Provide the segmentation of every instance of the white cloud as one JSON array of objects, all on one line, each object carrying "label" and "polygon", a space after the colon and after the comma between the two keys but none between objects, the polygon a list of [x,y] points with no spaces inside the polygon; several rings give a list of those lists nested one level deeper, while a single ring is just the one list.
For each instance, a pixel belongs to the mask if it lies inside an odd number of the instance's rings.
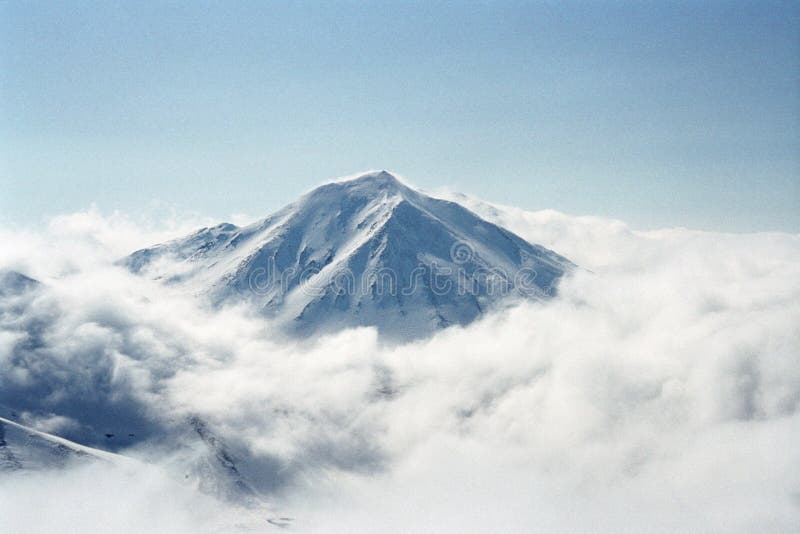
[{"label": "white cloud", "polygon": [[77,466],[67,470],[30,473],[23,476],[4,476],[0,481],[0,500],[3,512],[0,516],[0,532],[86,532],[109,533],[143,532],[164,533],[191,532],[230,532],[233,525],[242,524],[242,531],[251,531],[260,525],[255,517],[249,517],[247,511],[227,509],[220,503],[178,483],[158,468],[140,465],[135,471],[104,463]]},{"label": "white cloud", "polygon": [[[800,436],[800,236],[781,234],[714,234],[679,229],[637,233],[620,222],[548,212],[496,211],[474,205],[527,238],[553,248],[587,269],[561,285],[559,298],[551,303],[524,305],[466,327],[446,330],[432,339],[403,346],[384,346],[371,329],[350,330],[312,343],[281,342],[267,323],[242,309],[208,310],[199,302],[109,265],[120,255],[165,234],[156,228],[143,232],[125,216],[104,217],[96,211],[54,221],[46,233],[2,232],[2,238],[26,245],[0,259],[5,267],[31,266],[30,274],[44,273],[47,288],[31,296],[0,332],[0,404],[79,423],[69,436],[102,445],[106,428],[134,429],[141,454],[142,440],[171,437],[187,415],[199,415],[239,453],[243,473],[297,520],[300,530],[519,531],[792,530],[800,526],[800,460],[795,446]],[[141,499],[122,512],[119,526],[163,491],[163,486],[143,481]],[[195,517],[180,506],[162,512],[176,531],[196,528]],[[16,488],[17,521],[27,520],[21,501],[34,485]],[[36,480],[56,492],[66,474]],[[78,483],[75,491],[95,495],[102,486]]]}]

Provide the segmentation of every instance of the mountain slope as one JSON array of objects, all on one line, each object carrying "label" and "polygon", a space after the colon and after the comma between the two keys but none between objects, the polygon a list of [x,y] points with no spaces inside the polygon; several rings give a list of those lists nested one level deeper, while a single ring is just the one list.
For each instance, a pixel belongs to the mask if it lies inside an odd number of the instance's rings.
[{"label": "mountain slope", "polygon": [[421,336],[453,324],[467,324],[499,301],[514,297],[542,299],[551,296],[559,279],[575,266],[563,257],[484,220],[457,203],[432,198],[414,190],[385,171],[368,173],[352,180],[325,184],[269,217],[243,228],[228,224],[203,229],[189,236],[133,253],[124,262],[132,271],[147,274],[206,296],[216,304],[246,299],[294,333],[311,333],[351,326],[377,326],[383,335],[405,339]]},{"label": "mountain slope", "polygon": [[[192,484],[204,493],[239,504],[255,506],[261,504],[261,499],[240,471],[222,439],[216,436],[202,420],[194,416],[188,422],[189,432],[184,440],[176,439],[179,452],[168,466],[178,473],[183,473],[182,482]],[[110,463],[119,467],[142,467],[144,463],[131,457],[86,446],[55,435],[40,431],[0,416],[0,472],[22,471],[26,472],[60,468],[97,461]]]},{"label": "mountain slope", "polygon": [[122,456],[84,446],[56,436],[35,430],[10,420],[0,417],[0,473],[4,470],[32,470],[62,467],[71,462],[77,461],[100,460],[119,463],[132,461]]}]

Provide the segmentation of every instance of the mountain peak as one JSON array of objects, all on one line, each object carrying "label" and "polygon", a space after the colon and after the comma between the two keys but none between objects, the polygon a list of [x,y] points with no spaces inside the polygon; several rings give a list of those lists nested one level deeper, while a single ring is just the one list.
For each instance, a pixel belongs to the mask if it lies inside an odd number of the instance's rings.
[{"label": "mountain peak", "polygon": [[402,185],[401,181],[391,173],[385,170],[376,170],[363,173],[340,180],[338,183],[349,184],[363,184],[379,186],[387,185],[394,186]]},{"label": "mountain peak", "polygon": [[415,193],[414,189],[404,183],[394,175],[384,169],[377,171],[371,171],[326,184],[312,191],[310,195],[320,192],[334,191],[346,194],[370,197],[372,196],[387,195],[391,196],[398,195],[406,197]]},{"label": "mountain peak", "polygon": [[179,240],[133,253],[125,263],[136,272],[145,272],[171,283],[185,285],[195,294],[207,294],[214,303],[245,299],[299,335],[354,326],[377,326],[380,332],[404,339],[423,336],[448,325],[469,323],[506,295],[540,300],[551,296],[559,279],[573,268],[572,262],[481,218],[458,203],[432,198],[412,188],[387,171],[374,171],[320,186],[269,217],[244,228],[230,227],[207,229]]}]

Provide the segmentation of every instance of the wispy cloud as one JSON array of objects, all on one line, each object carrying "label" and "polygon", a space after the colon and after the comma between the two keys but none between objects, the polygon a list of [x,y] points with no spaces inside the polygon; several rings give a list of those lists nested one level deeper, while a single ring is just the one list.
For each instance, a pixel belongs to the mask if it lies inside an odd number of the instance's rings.
[{"label": "wispy cloud", "polygon": [[[128,273],[111,263],[131,250],[176,234],[195,222],[145,228],[124,215],[103,216],[96,210],[55,219],[44,232],[3,231],[3,265],[43,279],[43,288],[0,301],[0,404],[24,411],[31,422],[85,443],[150,454],[149,460],[166,462],[170,446],[188,416],[197,415],[229,443],[249,480],[308,530],[456,530],[460,531],[585,530],[790,530],[800,524],[800,454],[793,445],[800,439],[800,333],[800,236],[781,234],[712,234],[679,229],[640,233],[617,221],[568,217],[557,212],[488,211],[474,204],[527,238],[567,255],[585,268],[563,283],[556,301],[523,305],[462,328],[451,328],[425,341],[385,347],[372,329],[351,330],[310,342],[281,342],[269,324],[242,307],[212,311],[199,300]],[[0,484],[0,497],[14,508],[0,520],[0,529],[45,521],[22,503],[59,497],[68,483],[74,494],[116,510],[113,484],[125,479],[139,497],[108,521],[123,531],[172,484],[143,476],[80,472],[37,476],[35,484],[7,477]],[[156,515],[178,530],[197,527],[193,495]]]}]

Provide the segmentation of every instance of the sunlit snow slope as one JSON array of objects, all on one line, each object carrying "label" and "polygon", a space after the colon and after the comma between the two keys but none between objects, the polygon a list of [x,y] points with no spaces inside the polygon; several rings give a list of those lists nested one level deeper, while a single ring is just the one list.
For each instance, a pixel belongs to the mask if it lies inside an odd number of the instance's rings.
[{"label": "sunlit snow slope", "polygon": [[558,280],[575,266],[566,259],[489,222],[459,204],[426,196],[384,171],[367,173],[354,179],[324,184],[271,216],[243,228],[228,223],[200,230],[189,236],[135,252],[124,261],[130,269],[207,296],[216,304],[246,299],[292,332],[305,334],[355,326],[376,326],[382,334],[397,338],[415,338],[453,324],[468,324],[499,301],[510,302],[521,297],[539,299],[553,295]]}]

